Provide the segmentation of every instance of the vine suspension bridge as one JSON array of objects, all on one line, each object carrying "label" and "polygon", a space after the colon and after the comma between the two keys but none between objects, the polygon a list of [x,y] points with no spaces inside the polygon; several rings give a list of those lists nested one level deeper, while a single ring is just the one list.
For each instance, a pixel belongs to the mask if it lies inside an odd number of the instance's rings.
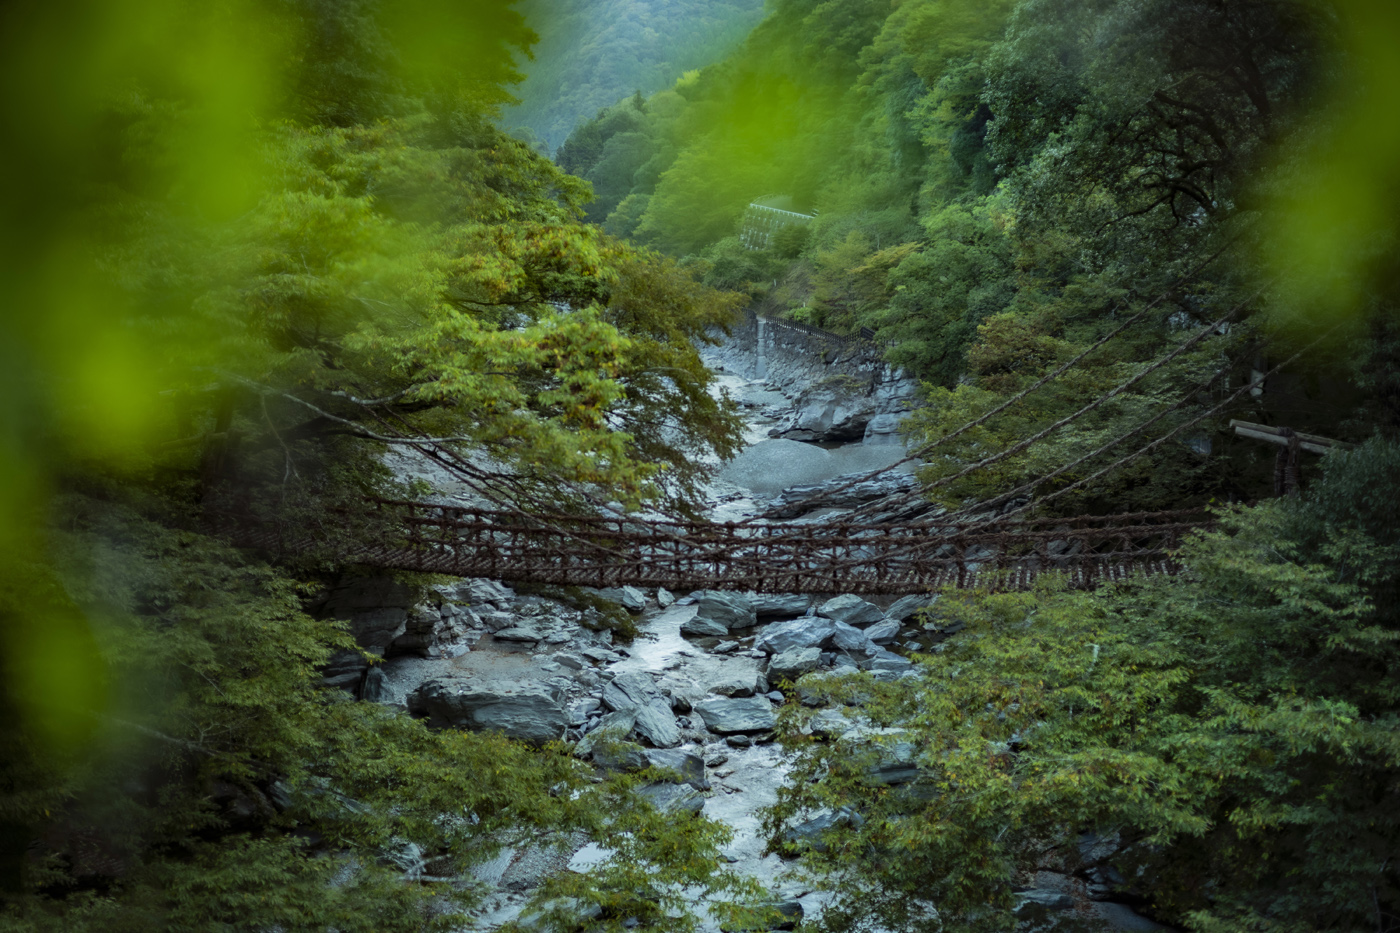
[{"label": "vine suspension bridge", "polygon": [[[1181,569],[1171,556],[1183,535],[1207,522],[1209,516],[1199,510],[1008,521],[901,524],[835,523],[724,523],[587,516],[536,516],[517,511],[487,510],[408,501],[373,500],[373,519],[381,540],[341,547],[337,558],[374,567],[557,585],[665,587],[682,591],[705,588],[770,592],[924,593],[945,586],[1025,589],[1044,572],[1064,572],[1072,587],[1090,587],[1136,574],[1172,574]],[[306,531],[245,523],[235,534],[240,543],[278,553],[304,552],[318,545]]]}]

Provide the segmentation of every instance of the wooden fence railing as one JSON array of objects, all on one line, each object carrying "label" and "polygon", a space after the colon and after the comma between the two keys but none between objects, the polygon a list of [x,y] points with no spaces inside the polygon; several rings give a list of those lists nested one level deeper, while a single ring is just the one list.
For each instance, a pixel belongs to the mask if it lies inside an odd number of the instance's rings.
[{"label": "wooden fence railing", "polygon": [[[1208,521],[1204,512],[1165,512],[1027,520],[996,525],[965,523],[934,525],[759,523],[715,523],[556,515],[534,516],[512,511],[472,509],[418,502],[374,500],[375,526],[387,530],[381,540],[342,545],[335,556],[342,560],[386,568],[563,585],[664,587],[682,591],[702,588],[786,592],[897,594],[925,592],[948,585],[1021,589],[1047,570],[1067,573],[1071,587],[1089,587],[1137,573],[1176,573],[1180,568],[1172,556],[1183,536]],[[244,521],[231,531],[238,543],[283,553],[312,551],[325,544],[303,529]]]}]

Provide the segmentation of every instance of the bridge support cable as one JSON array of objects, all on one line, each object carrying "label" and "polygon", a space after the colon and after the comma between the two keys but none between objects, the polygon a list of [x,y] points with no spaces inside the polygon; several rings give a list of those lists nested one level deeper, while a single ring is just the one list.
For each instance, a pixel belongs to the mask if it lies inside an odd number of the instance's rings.
[{"label": "bridge support cable", "polygon": [[1265,380],[1293,363],[1324,341],[1338,329],[1339,325],[1328,330],[1284,361],[1243,386],[1220,403],[1193,419],[1178,426],[1168,433],[1089,476],[1046,496],[1005,513],[1000,518],[1004,518],[1042,505],[1098,480],[1119,468],[1151,452],[1184,431],[1224,411],[1250,390],[1263,384]]},{"label": "bridge support cable", "polygon": [[985,511],[1017,498],[1101,455],[1112,448],[1141,433],[1173,412],[1185,407],[1201,392],[1209,390],[1220,377],[1230,371],[1229,366],[1215,372],[1206,380],[1191,388],[1176,402],[1122,434],[1112,439],[1095,450],[1059,467],[1051,472],[1028,482],[1012,490],[998,494],[991,499],[980,502],[974,506],[958,511],[954,515],[964,515],[974,511]]},{"label": "bridge support cable", "polygon": [[[1239,239],[1237,234],[1182,276],[1166,291],[1160,294],[1127,320],[1068,361],[1024,389],[1005,400],[987,412],[952,431],[918,448],[900,460],[886,466],[855,477],[831,490],[828,494],[844,491],[860,483],[868,481],[900,466],[920,460],[942,445],[983,424],[1058,378],[1089,356],[1142,320],[1177,289],[1190,282],[1230,248]],[[1257,292],[1226,316],[1226,320],[1260,293]]]},{"label": "bridge support cable", "polygon": [[1076,411],[1006,449],[967,466],[956,473],[938,479],[912,492],[904,494],[912,500],[915,496],[921,498],[929,492],[947,485],[972,473],[979,471],[1027,449],[1053,433],[1095,410],[1132,387],[1214,334],[1258,296],[1257,292],[1237,305],[1217,321],[1200,329],[1197,333],[1138,373]]}]

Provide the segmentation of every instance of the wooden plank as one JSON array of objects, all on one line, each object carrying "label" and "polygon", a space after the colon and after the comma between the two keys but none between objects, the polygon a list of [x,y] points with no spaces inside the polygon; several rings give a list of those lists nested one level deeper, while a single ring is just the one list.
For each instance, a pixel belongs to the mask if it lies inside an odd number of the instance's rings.
[{"label": "wooden plank", "polygon": [[[1276,444],[1280,446],[1288,446],[1288,438],[1278,433],[1280,429],[1266,425],[1247,422],[1237,419],[1231,419],[1230,425],[1237,435]],[[1352,449],[1355,445],[1324,437],[1300,432],[1296,432],[1301,448],[1320,455],[1332,449]]]}]

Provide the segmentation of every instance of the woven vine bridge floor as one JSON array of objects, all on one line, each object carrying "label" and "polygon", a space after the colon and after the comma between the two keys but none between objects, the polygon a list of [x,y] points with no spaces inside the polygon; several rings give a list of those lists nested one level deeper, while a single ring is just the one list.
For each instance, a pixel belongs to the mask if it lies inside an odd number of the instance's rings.
[{"label": "woven vine bridge floor", "polygon": [[[1072,587],[1089,587],[1135,574],[1173,574],[1181,569],[1171,556],[1184,534],[1209,522],[1202,511],[1161,512],[981,523],[884,524],[804,523],[716,523],[568,516],[541,516],[413,502],[375,500],[360,529],[338,529],[354,543],[332,548],[337,559],[383,568],[559,585],[661,587],[681,591],[706,588],[781,593],[795,592],[889,594],[922,593],[945,586],[1024,589],[1043,572],[1064,572]],[[244,527],[235,535],[241,543],[277,552],[307,552],[326,545],[304,529],[291,532],[266,524]]]}]

